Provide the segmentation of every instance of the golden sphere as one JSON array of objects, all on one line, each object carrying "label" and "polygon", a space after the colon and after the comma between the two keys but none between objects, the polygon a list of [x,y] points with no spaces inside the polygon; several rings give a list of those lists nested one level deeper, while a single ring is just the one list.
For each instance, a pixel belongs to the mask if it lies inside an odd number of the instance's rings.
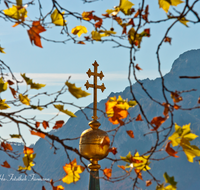
[{"label": "golden sphere", "polygon": [[[86,130],[82,133],[80,138],[79,149],[82,156],[87,159],[91,159],[100,160],[104,158],[108,155],[108,149],[111,147],[108,145],[104,145],[102,148],[100,145],[103,140],[106,136],[108,136],[106,132],[95,127],[97,123],[95,123],[95,126],[91,126],[91,124],[89,124],[92,128]],[[96,120],[95,122],[97,122]],[[100,123],[99,124],[100,126]]]}]

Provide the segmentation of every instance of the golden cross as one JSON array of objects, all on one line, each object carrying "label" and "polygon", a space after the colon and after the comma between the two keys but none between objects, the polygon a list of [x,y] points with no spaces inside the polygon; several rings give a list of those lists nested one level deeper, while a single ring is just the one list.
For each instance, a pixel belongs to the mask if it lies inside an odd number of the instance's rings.
[{"label": "golden cross", "polygon": [[91,72],[90,68],[86,73],[88,74],[89,78],[93,75],[94,76],[93,81],[94,84],[89,84],[88,79],[87,82],[85,84],[87,90],[89,87],[94,88],[94,94],[93,109],[93,117],[91,117],[95,120],[97,120],[98,119],[97,114],[97,89],[101,89],[102,93],[106,88],[104,85],[104,84],[103,82],[101,86],[99,85],[97,85],[97,77],[101,78],[100,79],[101,81],[104,76],[102,71],[99,73],[97,73],[97,68],[99,65],[96,61],[92,64],[94,67],[94,72]]}]

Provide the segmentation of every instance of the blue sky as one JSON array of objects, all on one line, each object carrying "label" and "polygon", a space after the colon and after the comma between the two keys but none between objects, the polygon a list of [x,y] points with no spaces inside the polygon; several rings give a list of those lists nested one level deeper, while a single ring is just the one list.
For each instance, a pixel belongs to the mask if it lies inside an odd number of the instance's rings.
[{"label": "blue sky", "polygon": [[[100,84],[104,82],[106,89],[103,94],[100,90],[98,93],[98,101],[106,97],[112,92],[116,92],[123,91],[125,87],[129,85],[127,78],[128,74],[129,58],[129,50],[122,48],[112,48],[116,44],[110,43],[93,42],[95,44],[88,43],[81,45],[75,44],[71,41],[65,44],[48,42],[42,39],[43,48],[41,48],[31,45],[26,29],[21,26],[12,28],[13,23],[7,22],[0,18],[1,31],[0,29],[0,44],[5,50],[6,54],[1,54],[0,59],[4,61],[20,79],[20,73],[24,73],[36,82],[43,83],[47,85],[42,91],[54,92],[60,89],[70,75],[71,77],[70,82],[75,84],[85,90],[84,84],[88,79],[86,73],[89,68],[93,69],[91,64],[96,60],[100,66],[98,71],[103,71],[105,76]],[[161,66],[163,74],[169,72],[173,62],[178,56],[186,51],[200,48],[200,39],[198,35],[200,30],[200,26],[197,24],[188,23],[188,28],[178,22],[170,32],[168,36],[172,38],[172,44],[164,43],[161,48],[160,52],[162,65]],[[161,41],[167,29],[173,21],[169,21],[159,24],[150,24],[144,28],[150,28],[151,38],[144,38],[141,44],[141,49],[136,54],[136,61],[143,70],[136,73],[139,79],[149,78],[153,80],[159,76],[157,69],[158,65],[156,57],[157,44]],[[95,15],[99,16],[107,10],[119,4],[119,0],[100,1],[88,4],[84,4],[79,0],[67,1],[61,1],[63,6],[72,11],[81,12],[95,10]],[[147,5],[149,2],[149,20],[154,20],[160,18],[166,18],[165,12],[159,8],[158,1],[146,1]],[[52,24],[48,27],[46,32],[41,33],[42,37],[58,40],[66,39],[66,36],[60,34],[61,27],[56,27]],[[27,117],[36,115],[42,122],[43,118],[47,120],[58,112],[52,107],[41,111],[27,112],[22,114]],[[66,101],[75,103],[80,106],[86,106],[93,101],[92,95],[78,100],[67,93],[62,98]],[[10,124],[5,127],[0,128],[0,133],[2,137],[9,138],[9,134],[13,134],[17,133],[17,129]],[[31,135],[28,130],[23,129],[23,134],[28,144],[34,143],[38,138]],[[73,27],[80,25],[80,20],[78,20],[68,16],[67,21],[70,32]],[[35,16],[35,6],[27,8],[29,20],[36,20]],[[51,5],[46,0],[43,9],[44,13],[50,9]],[[121,35],[121,31],[116,22],[113,22],[113,25],[118,35]],[[68,116],[61,114],[57,119],[67,121]],[[90,32],[92,28],[85,21],[81,24],[86,26]],[[78,109],[69,106],[64,108],[74,112]],[[136,10],[140,0],[131,0],[135,5]],[[111,22],[105,20],[107,29],[112,26]],[[39,91],[31,90],[29,94],[34,94]],[[1,1],[1,10],[6,9]],[[196,10],[200,10],[200,6],[198,2]],[[1,97],[4,99],[6,95],[2,93]],[[188,19],[192,19],[193,15],[189,15]],[[128,42],[124,41],[123,44],[128,45]],[[182,9],[182,4],[177,7]],[[91,88],[87,91],[92,93]]]}]

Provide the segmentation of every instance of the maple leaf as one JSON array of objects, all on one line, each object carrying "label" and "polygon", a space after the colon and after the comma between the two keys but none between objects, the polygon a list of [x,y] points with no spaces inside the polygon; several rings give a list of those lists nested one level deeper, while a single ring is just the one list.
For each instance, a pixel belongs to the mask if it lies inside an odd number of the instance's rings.
[{"label": "maple leaf", "polygon": [[127,130],[129,131],[126,131],[128,135],[132,138],[134,138],[134,134],[132,130]]},{"label": "maple leaf", "polygon": [[92,31],[91,34],[93,36],[91,36],[93,40],[100,41],[101,41],[101,37],[100,33],[96,31]]},{"label": "maple leaf", "polygon": [[5,103],[6,99],[2,99],[1,101],[0,99],[0,110],[2,110],[10,108],[10,106],[7,106],[9,105]]},{"label": "maple leaf", "polygon": [[168,117],[162,118],[164,117],[159,116],[158,117],[154,117],[151,122],[152,125],[155,125],[154,129],[151,129],[151,131],[155,131],[156,130],[165,122]]},{"label": "maple leaf", "polygon": [[32,88],[30,89],[37,89],[37,90],[42,88],[43,87],[47,86],[44,84],[35,83],[31,83],[30,87]]},{"label": "maple leaf", "polygon": [[184,2],[180,0],[169,0],[171,1],[167,0],[158,0],[159,5],[160,9],[161,7],[167,14],[170,7],[171,6],[176,6]]},{"label": "maple leaf", "polygon": [[76,117],[76,115],[70,111],[69,112],[66,108],[64,111],[64,106],[59,104],[53,104],[55,108],[64,113],[72,117]]},{"label": "maple leaf", "polygon": [[89,21],[93,19],[93,12],[95,11],[85,12],[85,10],[82,14],[82,18],[85,20]]},{"label": "maple leaf", "polygon": [[25,167],[19,166],[18,165],[18,169],[19,171],[24,170],[31,170],[31,169],[35,164],[34,165],[33,160],[36,156],[36,154],[25,154],[23,158],[23,162]]},{"label": "maple leaf", "polygon": [[132,13],[131,9],[134,4],[128,0],[120,0],[120,3],[119,8],[121,12],[122,12],[126,15],[131,15]]},{"label": "maple leaf", "polygon": [[24,148],[23,153],[26,154],[30,154],[34,153],[33,148],[31,148],[24,146]]},{"label": "maple leaf", "polygon": [[177,91],[173,92],[171,92],[171,98],[172,98],[174,103],[177,103],[183,100],[181,96],[179,95]]},{"label": "maple leaf", "polygon": [[0,45],[0,52],[5,54],[5,51],[4,50],[5,48],[2,48]]},{"label": "maple leaf", "polygon": [[67,81],[66,80],[65,85],[69,86],[68,87],[68,89],[71,94],[78,99],[79,98],[85,97],[89,95],[90,95],[90,93],[86,93],[88,92],[82,90],[80,86],[78,89],[78,86],[77,88],[73,82],[73,84]]},{"label": "maple leaf", "polygon": [[113,147],[111,148],[110,149],[109,147],[108,152],[111,152],[115,155],[117,152],[117,148]]},{"label": "maple leaf", "polygon": [[13,151],[13,150],[12,146],[8,143],[6,143],[2,142],[1,145],[4,149],[5,151],[8,150]]},{"label": "maple leaf", "polygon": [[31,43],[35,42],[34,43],[35,45],[42,48],[41,42],[40,38],[41,38],[39,34],[40,33],[46,31],[46,30],[42,25],[41,27],[40,21],[33,21],[32,26],[28,31],[28,33]]},{"label": "maple leaf", "polygon": [[21,102],[22,103],[26,105],[30,105],[30,98],[29,100],[28,95],[25,95],[19,94],[19,99]]},{"label": "maple leaf", "polygon": [[5,161],[4,160],[3,165],[0,166],[7,168],[11,168],[7,161]]},{"label": "maple leaf", "polygon": [[40,126],[40,122],[36,122],[35,125],[36,129],[37,128]]},{"label": "maple leaf", "polygon": [[103,19],[101,19],[97,22],[96,22],[94,26],[96,27],[94,28],[100,28],[103,22]]},{"label": "maple leaf", "polygon": [[9,16],[9,17],[14,19],[17,20],[21,20],[23,22],[27,16],[27,12],[25,8],[21,6],[18,6],[12,5],[12,7],[8,9],[4,10],[3,11],[5,15]]},{"label": "maple leaf", "polygon": [[44,128],[44,129],[49,128],[49,126],[48,122],[44,120],[42,123],[42,124]]},{"label": "maple leaf", "polygon": [[80,26],[82,25],[74,27],[71,31],[72,34],[77,35],[78,35],[79,38],[83,33],[87,33],[88,32],[86,27],[84,26]]},{"label": "maple leaf", "polygon": [[108,179],[111,177],[112,173],[112,169],[108,168],[106,168],[103,170],[104,174],[107,178]]},{"label": "maple leaf", "polygon": [[143,180],[141,170],[137,169],[134,169],[135,173],[136,173],[138,178],[142,180]]},{"label": "maple leaf", "polygon": [[8,86],[8,82],[4,82],[3,78],[1,76],[0,81],[0,92],[6,91]]},{"label": "maple leaf", "polygon": [[58,120],[60,121],[56,121],[55,126],[54,125],[53,129],[57,129],[62,127],[64,123],[64,121],[62,120]]},{"label": "maple leaf", "polygon": [[177,182],[174,181],[174,177],[172,176],[173,177],[169,177],[169,175],[165,172],[163,176],[165,178],[165,182],[168,183],[174,187],[176,187],[177,183]]},{"label": "maple leaf", "polygon": [[175,150],[170,147],[171,141],[169,141],[166,146],[165,151],[171,156],[179,158],[178,157],[180,156],[175,155],[179,152],[173,151]]},{"label": "maple leaf", "polygon": [[38,132],[36,132],[32,130],[30,130],[31,134],[34,135],[38,136],[42,138],[45,138],[45,134]]},{"label": "maple leaf", "polygon": [[164,42],[168,42],[171,46],[171,39],[173,39],[169,37],[165,37]]},{"label": "maple leaf", "polygon": [[76,157],[73,161],[68,164],[67,163],[64,167],[63,165],[63,168],[67,175],[63,178],[62,179],[63,182],[68,184],[77,182],[80,178],[79,174],[83,172],[85,168],[83,166],[79,165],[77,165],[76,159]]},{"label": "maple leaf", "polygon": [[143,121],[143,120],[140,114],[138,114],[137,119],[136,117],[135,121]]},{"label": "maple leaf", "polygon": [[51,17],[52,23],[53,23],[57,26],[65,26],[66,24],[66,20],[63,19],[63,16],[65,12],[59,13],[59,12],[56,8],[52,14],[51,13]]}]

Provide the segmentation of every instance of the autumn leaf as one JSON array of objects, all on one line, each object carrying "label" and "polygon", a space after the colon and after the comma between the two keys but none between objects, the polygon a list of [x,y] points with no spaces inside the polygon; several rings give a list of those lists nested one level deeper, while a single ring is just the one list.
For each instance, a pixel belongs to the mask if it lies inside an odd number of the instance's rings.
[{"label": "autumn leaf", "polygon": [[151,129],[151,131],[155,131],[156,130],[165,122],[168,117],[164,117],[164,118],[160,116],[156,117],[155,117],[151,120],[151,124],[154,125],[154,129]]},{"label": "autumn leaf", "polygon": [[143,120],[140,114],[138,114],[137,119],[136,117],[135,121],[143,121]]},{"label": "autumn leaf", "polygon": [[31,134],[34,135],[38,136],[42,138],[45,138],[45,134],[38,132],[36,132],[32,130],[30,130]]},{"label": "autumn leaf", "polygon": [[30,105],[30,98],[29,100],[28,95],[25,95],[19,94],[19,99],[21,102],[22,103],[26,105]]},{"label": "autumn leaf", "polygon": [[164,110],[163,114],[166,118],[168,116],[169,108],[170,105],[169,104],[164,102],[164,103],[161,104],[164,106]]},{"label": "autumn leaf", "polygon": [[34,43],[35,45],[42,48],[41,42],[40,38],[41,38],[39,34],[40,33],[46,31],[46,30],[42,25],[41,27],[40,21],[33,21],[32,26],[28,31],[28,33],[31,43],[35,42]]},{"label": "autumn leaf", "polygon": [[9,16],[9,17],[14,19],[17,20],[21,20],[23,22],[27,16],[27,12],[25,8],[24,7],[12,5],[12,7],[8,9],[4,10],[3,11],[5,15]]},{"label": "autumn leaf", "polygon": [[44,120],[42,123],[42,124],[44,128],[44,129],[49,128],[49,126],[48,122]]},{"label": "autumn leaf", "polygon": [[134,138],[134,134],[132,130],[127,130],[129,131],[126,131],[128,135],[132,138]]},{"label": "autumn leaf", "polygon": [[82,18],[87,21],[89,21],[93,19],[93,12],[95,11],[85,12],[85,10],[82,14]]},{"label": "autumn leaf", "polygon": [[181,96],[179,95],[177,91],[173,92],[171,92],[171,98],[172,98],[174,103],[177,103],[183,100]]},{"label": "autumn leaf", "polygon": [[[165,180],[165,182],[170,184],[171,185],[176,188],[177,182],[174,181],[174,177],[173,176],[171,177],[165,172],[163,176]],[[167,189],[167,188],[166,187],[166,189]]]},{"label": "autumn leaf", "polygon": [[19,6],[22,6],[22,0],[16,0],[16,4]]},{"label": "autumn leaf", "polygon": [[23,158],[23,162],[25,167],[21,166],[18,166],[18,169],[19,171],[24,170],[31,170],[31,169],[35,164],[34,165],[33,160],[36,156],[36,154],[25,154]]},{"label": "autumn leaf", "polygon": [[81,26],[77,26],[72,29],[71,33],[75,35],[78,35],[79,38],[84,32],[86,34],[88,32],[86,27],[84,26],[83,26],[79,25]]},{"label": "autumn leaf", "polygon": [[15,99],[17,99],[17,94],[16,93],[18,92],[14,90],[16,89],[13,89],[13,88],[9,86],[9,90],[10,89],[12,94]]},{"label": "autumn leaf", "polygon": [[97,41],[101,41],[101,37],[100,33],[96,31],[92,31],[91,34],[92,35],[92,39]]},{"label": "autumn leaf", "polygon": [[4,48],[5,50],[5,48],[0,47],[0,52],[5,54]]},{"label": "autumn leaf", "polygon": [[40,122],[36,122],[35,125],[36,129],[37,128],[40,126]]},{"label": "autumn leaf", "polygon": [[0,110],[2,110],[10,108],[10,106],[7,106],[9,105],[5,103],[6,99],[2,99],[1,101],[0,99]]},{"label": "autumn leaf", "polygon": [[105,168],[103,171],[103,172],[107,179],[109,179],[111,177],[112,173],[112,169],[108,168]]},{"label": "autumn leaf", "polygon": [[126,15],[131,15],[132,13],[131,14],[131,9],[134,4],[128,0],[120,0],[120,4],[119,7],[120,11],[124,13]]},{"label": "autumn leaf", "polygon": [[8,86],[8,82],[4,82],[3,78],[1,76],[0,81],[0,92],[6,91]]},{"label": "autumn leaf", "polygon": [[200,104],[200,98],[199,96],[197,103]]},{"label": "autumn leaf", "polygon": [[86,44],[82,41],[80,41],[76,44],[80,44],[84,45]]},{"label": "autumn leaf", "polygon": [[5,151],[8,150],[13,151],[13,150],[12,146],[8,143],[1,142],[1,146],[3,147]]},{"label": "autumn leaf", "polygon": [[122,166],[118,165],[119,169],[120,167],[121,169],[126,171],[125,168],[125,166]]},{"label": "autumn leaf", "polygon": [[143,70],[138,66],[140,65],[136,64],[135,68],[140,71],[141,70]]},{"label": "autumn leaf", "polygon": [[41,111],[45,108],[39,107],[41,106],[30,105],[32,109],[37,109]]},{"label": "autumn leaf", "polygon": [[171,156],[179,158],[178,157],[180,156],[175,155],[179,152],[173,151],[175,150],[170,147],[171,141],[169,141],[166,146],[165,151]]},{"label": "autumn leaf", "polygon": [[66,20],[63,19],[63,16],[65,12],[59,13],[59,12],[56,8],[52,14],[51,13],[51,17],[52,23],[53,23],[57,26],[65,26],[66,24]]},{"label": "autumn leaf", "polygon": [[43,87],[47,86],[44,84],[35,83],[31,83],[30,87],[32,88],[30,89],[37,89],[37,90],[42,88]]},{"label": "autumn leaf", "polygon": [[30,154],[34,153],[33,148],[31,148],[24,146],[24,148],[23,153],[26,154]]},{"label": "autumn leaf", "polygon": [[101,19],[97,22],[96,22],[94,26],[96,27],[94,28],[100,28],[103,22],[103,19]]},{"label": "autumn leaf", "polygon": [[134,169],[135,173],[136,173],[138,178],[142,180],[143,180],[141,170],[137,169]]},{"label": "autumn leaf", "polygon": [[151,185],[152,183],[152,181],[150,180],[148,180],[145,182],[147,187]]},{"label": "autumn leaf", "polygon": [[173,39],[169,37],[165,37],[164,42],[168,42],[171,46],[171,39]]},{"label": "autumn leaf", "polygon": [[64,123],[64,121],[62,120],[58,120],[60,121],[56,121],[55,126],[54,125],[53,129],[57,129],[62,127]]},{"label": "autumn leaf", "polygon": [[104,146],[108,145],[106,146],[110,146],[110,140],[108,136],[105,136],[101,141],[99,146],[100,146],[103,150]]},{"label": "autumn leaf", "polygon": [[130,107],[135,107],[137,104],[137,102],[133,100],[132,100],[128,101],[129,108]]},{"label": "autumn leaf", "polygon": [[117,148],[113,147],[111,148],[110,149],[109,147],[108,152],[111,152],[115,155],[117,152]]},{"label": "autumn leaf", "polygon": [[73,84],[67,81],[66,80],[65,85],[69,86],[68,87],[68,89],[71,94],[78,99],[79,98],[85,97],[89,95],[90,95],[90,93],[86,93],[88,92],[82,90],[80,86],[78,89],[78,86],[77,88],[73,82]]},{"label": "autumn leaf", "polygon": [[53,104],[55,108],[59,110],[59,111],[64,113],[72,117],[76,117],[76,115],[70,111],[69,112],[66,108],[64,111],[64,106],[59,104]]},{"label": "autumn leaf", "polygon": [[5,161],[4,160],[3,165],[0,166],[7,168],[11,168],[7,161]]},{"label": "autumn leaf", "polygon": [[161,7],[167,14],[170,7],[171,6],[176,6],[184,2],[180,0],[169,0],[171,1],[167,0],[158,0],[159,5],[160,9]]},{"label": "autumn leaf", "polygon": [[64,167],[63,165],[63,168],[67,175],[63,178],[62,179],[63,182],[68,184],[77,182],[80,178],[79,174],[83,172],[85,168],[83,166],[79,165],[77,165],[76,159],[76,157],[73,161],[68,164],[67,163]]},{"label": "autumn leaf", "polygon": [[53,186],[53,190],[64,190],[64,187],[61,185],[57,185],[59,186],[54,187],[56,186]]},{"label": "autumn leaf", "polygon": [[10,134],[10,137],[13,138],[21,138],[21,135],[17,134]]}]

